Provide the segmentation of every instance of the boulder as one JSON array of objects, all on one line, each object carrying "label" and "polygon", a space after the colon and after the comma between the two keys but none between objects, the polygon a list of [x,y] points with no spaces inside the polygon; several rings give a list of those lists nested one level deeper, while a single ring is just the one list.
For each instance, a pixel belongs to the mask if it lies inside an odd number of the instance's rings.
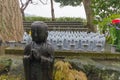
[{"label": "boulder", "polygon": [[104,61],[100,60],[96,60],[85,58],[81,58],[77,59],[66,59],[64,60],[70,62],[73,67],[74,68],[78,70],[80,70],[86,73],[88,80],[119,80],[120,78],[120,62],[118,61],[119,62],[115,61],[110,61],[102,60]]}]

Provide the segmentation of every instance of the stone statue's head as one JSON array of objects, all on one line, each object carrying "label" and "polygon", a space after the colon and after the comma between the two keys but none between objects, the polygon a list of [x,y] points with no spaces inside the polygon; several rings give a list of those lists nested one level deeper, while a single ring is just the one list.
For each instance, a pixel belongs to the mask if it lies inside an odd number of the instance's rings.
[{"label": "stone statue's head", "polygon": [[32,23],[31,27],[31,31],[32,41],[35,41],[37,43],[42,43],[46,42],[48,34],[48,28],[47,24],[41,21],[36,21]]}]

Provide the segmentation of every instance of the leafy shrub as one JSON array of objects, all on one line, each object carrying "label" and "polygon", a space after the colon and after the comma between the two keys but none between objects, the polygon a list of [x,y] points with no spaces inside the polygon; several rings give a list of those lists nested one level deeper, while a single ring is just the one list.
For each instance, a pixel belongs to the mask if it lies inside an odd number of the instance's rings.
[{"label": "leafy shrub", "polygon": [[[56,21],[81,21],[86,22],[86,20],[81,18],[69,17],[62,17],[58,18],[55,18]],[[43,17],[36,17],[32,16],[34,17],[25,17],[25,20],[28,21],[52,21],[52,19],[51,18]]]},{"label": "leafy shrub", "polygon": [[25,21],[51,21],[51,19],[46,17],[25,17]]},{"label": "leafy shrub", "polygon": [[87,78],[85,74],[86,73],[81,72],[83,71],[79,71],[72,69],[72,66],[67,62],[59,61],[58,60],[55,64],[54,78],[54,80],[87,80]]}]

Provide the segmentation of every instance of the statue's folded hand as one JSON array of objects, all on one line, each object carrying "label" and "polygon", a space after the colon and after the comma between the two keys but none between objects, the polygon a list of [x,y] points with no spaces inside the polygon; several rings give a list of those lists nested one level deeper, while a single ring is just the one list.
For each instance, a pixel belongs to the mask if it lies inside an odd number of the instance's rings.
[{"label": "statue's folded hand", "polygon": [[24,55],[24,58],[30,58],[30,55]]},{"label": "statue's folded hand", "polygon": [[41,62],[52,62],[53,60],[51,58],[47,57],[41,56]]}]

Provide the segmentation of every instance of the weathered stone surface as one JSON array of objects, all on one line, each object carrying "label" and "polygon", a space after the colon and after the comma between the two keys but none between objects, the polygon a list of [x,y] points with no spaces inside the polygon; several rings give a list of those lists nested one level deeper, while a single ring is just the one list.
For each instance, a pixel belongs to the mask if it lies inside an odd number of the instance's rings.
[{"label": "weathered stone surface", "polygon": [[52,76],[53,71],[54,57],[54,50],[52,46],[48,43],[47,42],[48,32],[48,28],[47,24],[43,23],[45,22],[38,21],[34,21],[36,22],[33,22],[31,26],[32,26],[31,29],[32,35],[31,33],[32,38],[32,42],[30,44],[26,45],[25,49],[24,50],[24,56],[23,61],[25,76],[25,80],[53,80],[53,74]]},{"label": "weathered stone surface", "polygon": [[86,73],[86,74],[88,78],[88,80],[120,80],[120,62],[118,61],[110,61],[102,60],[104,61],[100,60],[94,60],[86,58],[80,58],[78,59],[67,59],[64,61],[69,61],[72,65],[72,66],[78,70],[81,70]]}]

